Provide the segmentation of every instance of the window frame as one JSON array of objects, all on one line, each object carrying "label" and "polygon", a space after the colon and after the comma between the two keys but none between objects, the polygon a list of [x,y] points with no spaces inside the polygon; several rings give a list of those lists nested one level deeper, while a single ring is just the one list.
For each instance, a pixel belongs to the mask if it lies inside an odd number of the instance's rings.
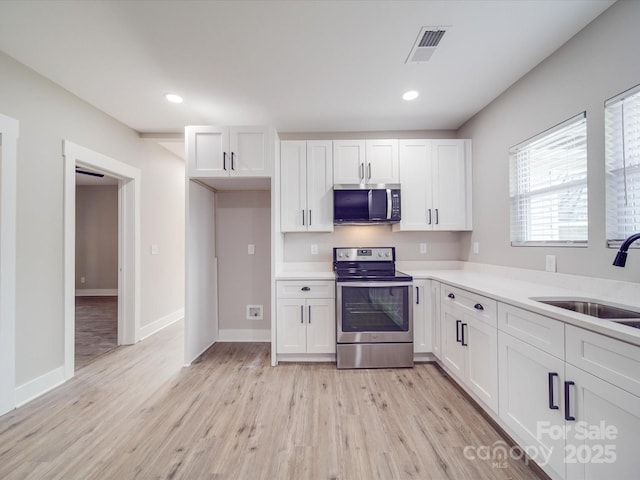
[{"label": "window frame", "polygon": [[[624,238],[611,238],[611,222],[619,223],[618,218],[616,213],[616,220],[611,219],[610,212],[613,208],[617,212],[617,205],[611,205],[611,179],[616,169],[623,177],[627,177],[627,172],[640,170],[640,162],[635,163],[628,166],[624,165],[626,155],[623,153],[622,166],[618,165],[613,166],[614,161],[609,157],[614,154],[610,151],[610,143],[606,140],[610,137],[609,128],[611,127],[608,109],[623,103],[631,97],[636,97],[639,105],[634,108],[640,108],[640,83],[604,101],[604,127],[605,149],[605,226],[606,247],[610,248],[619,248],[627,236],[625,233]],[[622,132],[623,152],[626,150],[624,123],[624,115],[621,121],[614,126],[619,127],[622,125]],[[632,227],[636,231],[640,231],[640,220]],[[639,244],[634,244],[629,248],[640,248]],[[626,178],[624,182],[626,185]]]},{"label": "window frame", "polygon": [[[584,248],[588,247],[589,237],[588,196],[588,162],[587,139],[587,112],[583,111],[509,148],[509,173],[510,245],[514,247],[571,247]],[[518,166],[516,158],[519,152],[546,137],[551,137],[554,133],[578,123],[584,123],[584,179],[575,180],[557,185],[552,185],[529,192],[525,195],[514,191],[519,175],[517,171]],[[520,225],[524,223],[521,218],[518,211],[514,211],[521,199],[533,198],[541,194],[568,191],[569,185],[578,186],[584,186],[586,198],[585,207],[587,211],[586,220],[586,238],[582,240],[575,239],[571,240],[525,240],[516,238],[521,237],[522,229]],[[518,233],[516,229],[521,229]]]}]

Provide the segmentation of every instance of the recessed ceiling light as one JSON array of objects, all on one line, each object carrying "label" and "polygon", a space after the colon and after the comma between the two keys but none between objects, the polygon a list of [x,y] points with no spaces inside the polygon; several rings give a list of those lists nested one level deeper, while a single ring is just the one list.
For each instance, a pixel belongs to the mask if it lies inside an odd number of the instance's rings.
[{"label": "recessed ceiling light", "polygon": [[178,104],[183,102],[183,98],[177,94],[167,93],[165,96],[166,100],[172,103],[174,103]]},{"label": "recessed ceiling light", "polygon": [[405,92],[402,96],[403,100],[408,101],[416,99],[419,95],[419,94],[417,91],[413,90]]}]

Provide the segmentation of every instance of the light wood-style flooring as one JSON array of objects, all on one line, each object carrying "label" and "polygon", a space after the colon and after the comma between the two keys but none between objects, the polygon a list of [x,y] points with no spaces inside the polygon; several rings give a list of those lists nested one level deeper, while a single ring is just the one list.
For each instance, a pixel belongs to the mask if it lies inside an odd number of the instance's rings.
[{"label": "light wood-style flooring", "polygon": [[398,479],[533,479],[539,477],[521,461],[512,460],[498,468],[489,461],[464,459],[464,446],[491,446],[503,439],[436,365],[423,364],[411,369],[337,370],[334,364],[281,364],[275,368],[269,365],[269,344],[216,344],[192,367],[182,368],[182,325],[175,324],[139,344],[114,350],[77,372],[77,376],[63,386],[0,418],[0,479],[296,479],[394,480]]},{"label": "light wood-style flooring", "polygon": [[77,370],[84,367],[105,353],[117,348],[117,296],[78,296],[75,300],[75,369]]}]

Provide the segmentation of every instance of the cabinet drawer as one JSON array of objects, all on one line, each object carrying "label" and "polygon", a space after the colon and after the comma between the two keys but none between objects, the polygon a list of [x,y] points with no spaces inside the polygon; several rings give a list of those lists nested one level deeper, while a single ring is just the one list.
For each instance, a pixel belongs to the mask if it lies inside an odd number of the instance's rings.
[{"label": "cabinet drawer", "polygon": [[335,282],[331,281],[299,281],[277,281],[277,298],[335,298]]},{"label": "cabinet drawer", "polygon": [[637,396],[640,396],[640,347],[577,327],[570,325],[566,325],[566,362],[590,373]]},{"label": "cabinet drawer", "polygon": [[503,331],[521,340],[561,359],[564,359],[565,339],[564,323],[557,320],[509,305],[500,303],[498,306],[498,328]]},{"label": "cabinet drawer", "polygon": [[441,291],[441,305],[443,308],[447,305],[454,305],[464,310],[467,314],[471,314],[475,318],[484,322],[492,326],[497,326],[497,303],[495,300],[444,284],[442,284]]}]

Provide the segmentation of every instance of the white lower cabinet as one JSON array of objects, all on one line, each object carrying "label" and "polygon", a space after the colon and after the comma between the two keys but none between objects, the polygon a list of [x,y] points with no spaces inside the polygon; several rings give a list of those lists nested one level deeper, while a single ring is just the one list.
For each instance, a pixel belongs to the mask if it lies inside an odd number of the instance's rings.
[{"label": "white lower cabinet", "polygon": [[276,331],[276,353],[281,354],[334,354],[336,350],[335,297],[334,282],[312,281],[308,282],[290,281],[278,281],[277,286]]},{"label": "white lower cabinet", "polygon": [[564,408],[569,407],[568,413],[576,420],[567,422],[567,441],[564,453],[566,464],[566,479],[601,479],[634,480],[640,477],[640,398],[576,367],[567,363],[565,375],[568,382],[573,382],[568,387],[569,398]]},{"label": "white lower cabinet", "polygon": [[[640,441],[640,406],[639,385],[640,347],[589,331],[531,312],[507,305],[499,304],[499,418],[518,443],[541,468],[554,479],[580,480],[587,479],[612,479],[629,480],[639,478],[640,456],[637,451]],[[545,337],[542,332],[555,332],[553,339]]]},{"label": "white lower cabinet", "polygon": [[414,353],[428,353],[432,352],[433,342],[433,318],[431,314],[431,310],[433,303],[433,298],[431,297],[430,280],[414,280],[413,285],[414,290],[413,295],[413,321],[414,343]]},{"label": "white lower cabinet", "polygon": [[564,478],[565,467],[564,460],[564,450],[565,442],[561,435],[552,435],[542,432],[557,432],[564,427],[565,422],[561,405],[563,398],[562,388],[564,379],[564,361],[501,331],[498,335],[499,351],[499,417],[517,438],[519,444],[526,449],[536,462],[553,478]]},{"label": "white lower cabinet", "polygon": [[444,285],[441,288],[441,360],[450,372],[459,379],[461,383],[489,408],[497,413],[498,409],[498,371],[496,313],[495,301]]}]

